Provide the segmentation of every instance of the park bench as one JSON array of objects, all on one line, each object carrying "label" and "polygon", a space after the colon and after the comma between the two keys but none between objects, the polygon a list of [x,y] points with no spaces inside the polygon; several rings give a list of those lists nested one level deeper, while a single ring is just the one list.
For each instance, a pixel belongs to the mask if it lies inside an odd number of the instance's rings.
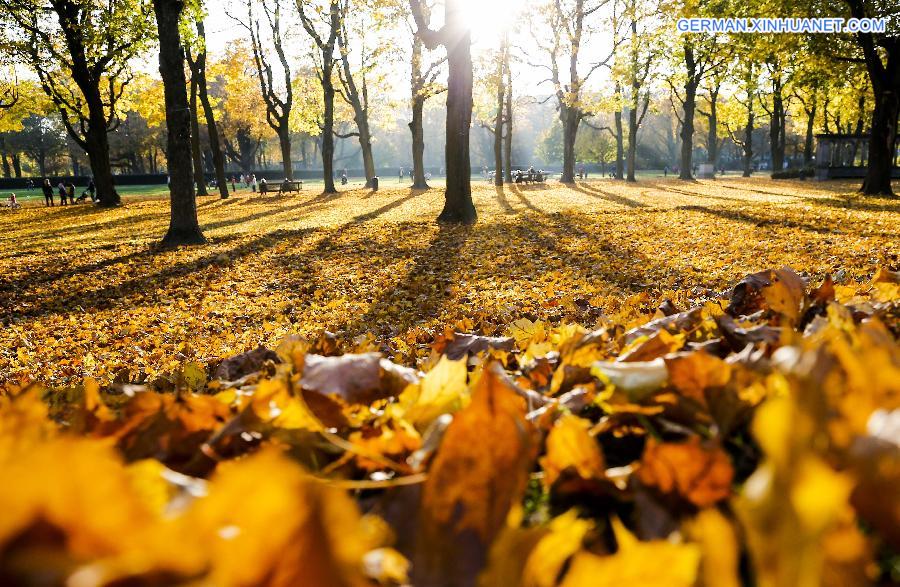
[{"label": "park bench", "polygon": [[546,174],[542,171],[523,172],[521,171],[517,171],[514,176],[515,183],[523,183],[527,184],[542,183],[546,181]]},{"label": "park bench", "polygon": [[299,181],[285,181],[276,186],[270,186],[269,184],[265,183],[260,184],[260,194],[275,193],[282,194],[288,192],[301,192],[302,188],[303,182],[298,180]]}]

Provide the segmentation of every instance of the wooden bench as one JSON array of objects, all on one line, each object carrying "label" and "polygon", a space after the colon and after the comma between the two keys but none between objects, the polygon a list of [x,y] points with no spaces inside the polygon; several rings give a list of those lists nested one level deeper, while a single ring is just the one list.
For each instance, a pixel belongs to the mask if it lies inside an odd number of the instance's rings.
[{"label": "wooden bench", "polygon": [[267,183],[261,183],[259,187],[259,194],[275,193],[282,194],[288,192],[301,192],[303,183],[304,182],[298,180],[296,181],[284,181],[277,185],[277,187],[271,186]]},{"label": "wooden bench", "polygon": [[547,175],[541,171],[527,172],[517,171],[514,175],[514,183],[521,183],[530,184],[537,183],[543,183],[546,179]]}]

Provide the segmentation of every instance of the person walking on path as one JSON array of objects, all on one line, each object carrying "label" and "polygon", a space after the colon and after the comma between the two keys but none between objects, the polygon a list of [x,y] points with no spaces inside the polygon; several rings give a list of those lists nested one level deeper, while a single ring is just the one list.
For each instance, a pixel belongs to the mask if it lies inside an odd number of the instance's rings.
[{"label": "person walking on path", "polygon": [[251,178],[251,189],[254,194],[255,192],[256,194],[258,185],[256,175],[252,173]]},{"label": "person walking on path", "polygon": [[58,192],[61,202],[61,206],[67,205],[67,190],[63,182],[61,180],[57,187]]},{"label": "person walking on path", "polygon": [[45,198],[45,206],[52,207],[54,206],[54,195],[53,188],[48,178],[45,178],[42,186],[42,190]]}]

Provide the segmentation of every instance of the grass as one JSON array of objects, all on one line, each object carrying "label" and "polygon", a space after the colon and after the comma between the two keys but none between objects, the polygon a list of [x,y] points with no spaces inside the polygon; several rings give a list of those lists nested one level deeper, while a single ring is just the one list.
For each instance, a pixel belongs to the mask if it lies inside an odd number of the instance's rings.
[{"label": "grass", "polygon": [[90,374],[103,380],[148,380],[191,360],[208,361],[262,344],[271,345],[290,332],[316,337],[325,329],[346,340],[369,335],[393,358],[414,365],[427,351],[427,344],[448,327],[491,333],[519,317],[597,325],[637,295],[649,314],[665,298],[681,306],[713,296],[750,272],[787,265],[815,280],[835,272],[846,281],[868,280],[879,266],[897,267],[900,248],[900,202],[855,196],[852,184],[729,178],[692,182],[650,177],[634,184],[595,179],[570,188],[557,185],[496,188],[479,181],[473,188],[480,221],[473,227],[439,227],[433,222],[444,201],[440,189],[419,192],[386,184],[378,193],[354,188],[326,198],[310,188],[299,195],[262,197],[241,193],[230,199],[202,198],[198,211],[208,245],[163,252],[154,247],[168,227],[168,201],[149,188],[120,208],[104,211],[87,205],[49,209],[30,205],[17,212],[0,212],[0,382],[32,377],[56,385],[71,384]]},{"label": "grass", "polygon": [[[155,184],[152,185],[118,186],[117,190],[124,199],[131,199],[137,197],[168,197],[168,186]],[[37,205],[43,205],[44,201],[39,188],[35,188],[31,190],[16,190],[17,196],[22,204]],[[384,177],[380,178],[381,186],[385,188],[410,187],[411,181],[407,173],[401,182],[398,176]],[[314,192],[324,188],[324,180],[316,178],[303,180],[305,190]],[[637,176],[639,180],[665,178],[662,170],[647,170],[638,172]],[[362,188],[365,184],[365,178],[354,176],[348,178],[348,185],[340,188],[345,189]],[[429,180],[430,187],[442,189],[445,185],[445,177],[435,177]],[[252,195],[252,190],[240,185],[236,191],[237,195]],[[475,184],[486,183],[479,173],[472,177]],[[0,193],[0,199],[8,199],[11,189]],[[85,186],[76,186],[76,194],[80,195]],[[217,188],[209,187],[209,193],[214,194]],[[336,185],[341,181],[337,178]],[[732,176],[736,172],[729,172]]]}]

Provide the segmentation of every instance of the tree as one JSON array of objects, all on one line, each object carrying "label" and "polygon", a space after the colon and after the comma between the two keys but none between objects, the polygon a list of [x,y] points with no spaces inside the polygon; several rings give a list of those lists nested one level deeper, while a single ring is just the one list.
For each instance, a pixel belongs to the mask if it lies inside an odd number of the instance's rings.
[{"label": "tree", "polygon": [[426,18],[422,0],[410,0],[410,6],[417,29],[417,33],[426,47],[431,50],[443,45],[447,52],[448,73],[445,158],[447,178],[444,207],[438,218],[438,222],[472,224],[478,219],[471,194],[471,169],[469,155],[469,138],[473,106],[473,73],[471,53],[471,35],[461,0],[445,0],[444,26],[436,31],[430,28]]},{"label": "tree", "polygon": [[[481,76],[481,80],[488,86],[492,103],[488,109],[475,108],[486,116],[481,117],[480,126],[493,135],[494,175],[494,184],[501,187],[504,183],[504,162],[503,158],[504,128],[508,127],[507,114],[507,71],[509,63],[509,54],[510,48],[508,32],[505,32],[497,49],[491,54],[489,67],[493,67],[494,71],[485,76]],[[492,123],[484,119],[488,117],[492,118]],[[489,114],[484,110],[490,110]]]},{"label": "tree", "polygon": [[[293,167],[291,151],[290,121],[293,102],[293,91],[291,71],[283,46],[281,0],[246,0],[247,21],[233,17],[250,35],[251,47],[262,97],[266,105],[266,121],[278,137],[281,151],[283,169],[286,180],[293,180]],[[256,4],[260,5],[268,26],[268,35],[279,61],[281,72],[281,79],[276,83],[272,65],[266,55],[259,19],[254,10]]]},{"label": "tree", "polygon": [[[142,51],[153,38],[152,27],[148,24],[149,4],[148,0],[110,0],[101,3],[88,0],[50,0],[48,5],[42,0],[0,0],[0,16],[13,25],[16,36],[12,43],[12,50],[36,72],[43,89],[56,106],[69,135],[88,155],[100,205],[110,206],[118,204],[120,199],[114,188],[110,160],[108,132],[118,126],[117,102],[129,80],[128,72],[131,59]],[[47,18],[48,13],[56,18]]]},{"label": "tree", "polygon": [[787,109],[786,101],[790,95],[785,89],[790,76],[779,51],[773,51],[767,57],[764,64],[771,90],[767,99],[759,101],[761,105],[769,117],[769,135],[770,153],[773,172],[783,170],[784,164],[786,143]]},{"label": "tree", "polygon": [[[650,102],[650,90],[648,83],[651,67],[658,54],[656,39],[658,32],[654,23],[657,16],[657,9],[650,3],[640,3],[635,0],[627,0],[621,17],[628,22],[630,34],[627,38],[626,44],[627,62],[624,68],[623,82],[628,91],[628,147],[626,159],[626,179],[630,182],[636,181],[635,172],[638,130],[646,115]],[[617,129],[619,133],[618,140],[621,141],[621,117]]]},{"label": "tree", "polygon": [[[428,60],[426,65],[424,44],[417,30],[413,28],[412,35],[411,72],[410,83],[411,97],[410,101],[411,113],[411,120],[408,125],[411,133],[413,172],[413,189],[425,189],[429,187],[426,181],[424,163],[424,151],[425,147],[423,121],[425,103],[430,98],[446,91],[446,87],[436,82],[446,58]],[[425,21],[430,20],[430,10],[426,2],[422,2],[422,9]]]},{"label": "tree", "polygon": [[737,62],[737,90],[733,95],[731,100],[726,100],[723,106],[722,120],[731,140],[742,149],[743,156],[743,177],[750,177],[752,173],[753,145],[753,136],[758,98],[758,92],[757,65],[749,54],[739,55]]},{"label": "tree", "polygon": [[719,98],[725,78],[723,68],[721,68],[708,78],[704,96],[708,105],[706,111],[697,106],[697,111],[707,119],[707,162],[715,169],[718,165],[720,141],[719,116]]},{"label": "tree", "polygon": [[[192,69],[192,74],[190,77],[190,113],[191,135],[191,149],[193,168],[193,172],[197,196],[204,196],[208,195],[205,177],[205,173],[200,141],[200,129],[198,115],[198,80]],[[189,55],[189,49],[186,45],[184,54]]]},{"label": "tree", "polygon": [[324,194],[337,193],[334,183],[334,137],[335,131],[334,100],[336,91],[334,85],[335,49],[341,26],[341,13],[339,0],[327,0],[327,10],[315,12],[325,14],[325,32],[320,35],[315,22],[308,16],[304,0],[296,0],[303,27],[312,39],[319,51],[321,60],[318,64],[317,72],[322,88],[324,112],[322,126],[322,143],[321,147],[325,188]]},{"label": "tree", "polygon": [[221,59],[211,63],[208,68],[210,80],[210,98],[216,102],[217,118],[221,126],[221,136],[224,153],[230,162],[238,165],[245,174],[253,173],[263,136],[268,132],[269,128],[266,120],[266,105],[259,92],[246,91],[257,83],[255,65],[250,48],[245,41],[239,40],[228,47]]},{"label": "tree", "polygon": [[[862,52],[862,58],[868,72],[874,99],[874,107],[872,113],[867,172],[860,190],[864,194],[893,196],[891,177],[896,147],[898,117],[900,113],[900,37],[894,28],[893,32],[884,33],[856,32],[856,41]],[[853,18],[889,17],[894,24],[900,11],[895,4],[874,2],[863,0],[844,0]]]},{"label": "tree", "polygon": [[192,55],[192,50],[187,50],[186,56],[191,72],[192,81],[196,80],[198,96],[203,109],[209,140],[209,144],[215,170],[217,185],[222,200],[229,197],[228,188],[225,170],[224,157],[215,116],[209,95],[206,68],[207,57],[205,28],[202,18],[198,17],[196,23],[196,30],[197,34],[196,41],[196,56]]},{"label": "tree", "polygon": [[[599,69],[607,65],[615,53],[615,42],[612,52],[605,58],[589,64],[584,72],[578,68],[583,67],[581,51],[589,35],[597,30],[589,22],[601,20],[594,17],[610,0],[554,0],[545,9],[550,30],[550,44],[543,44],[538,41],[541,35],[533,34],[539,49],[549,57],[549,64],[537,65],[549,71],[550,77],[548,81],[552,84],[557,103],[559,118],[563,128],[563,168],[561,183],[575,183],[575,144],[580,123],[592,114],[586,100],[585,87],[591,76]],[[559,66],[562,59],[567,61],[567,68]],[[562,71],[567,71],[564,80]]]},{"label": "tree", "polygon": [[38,174],[42,177],[47,177],[49,173],[49,161],[64,153],[66,148],[65,133],[58,116],[37,114],[32,114],[23,120],[21,129],[10,143],[15,150],[20,151],[30,158],[37,166]]},{"label": "tree", "polygon": [[[341,59],[341,66],[338,71],[342,89],[341,96],[352,109],[357,129],[356,135],[359,141],[367,187],[371,187],[376,173],[370,122],[370,75],[376,64],[386,59],[390,45],[386,43],[373,40],[372,32],[384,34],[378,27],[385,17],[381,12],[382,6],[376,2],[358,0],[352,5],[349,1],[342,11],[341,27],[338,37],[338,46]],[[353,46],[358,46],[358,68],[352,62]]]},{"label": "tree", "polygon": [[506,91],[505,102],[505,109],[506,131],[504,138],[505,163],[504,168],[504,181],[507,183],[513,183],[512,168],[513,124],[513,82],[511,66],[510,51],[508,47],[504,61],[506,78],[505,87]]},{"label": "tree", "polygon": [[168,136],[167,141],[167,161],[170,180],[170,223],[168,231],[163,239],[163,245],[170,246],[205,243],[198,221],[191,158],[191,117],[186,93],[185,64],[179,25],[185,0],[153,0],[159,40],[159,68],[164,87]]}]

